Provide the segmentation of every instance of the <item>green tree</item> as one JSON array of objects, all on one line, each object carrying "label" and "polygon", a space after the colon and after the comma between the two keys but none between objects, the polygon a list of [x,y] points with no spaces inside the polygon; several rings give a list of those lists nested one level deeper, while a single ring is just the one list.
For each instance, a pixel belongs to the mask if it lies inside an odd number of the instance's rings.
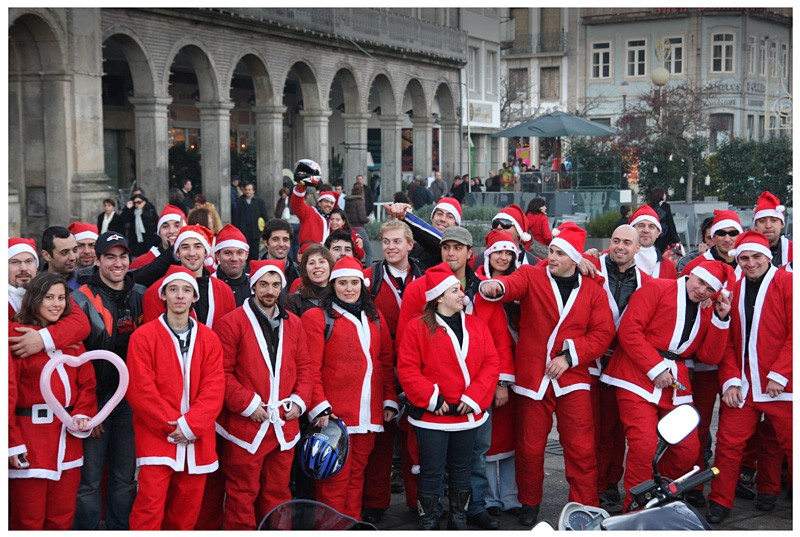
[{"label": "green tree", "polygon": [[255,182],[257,178],[257,158],[255,145],[250,145],[240,152],[233,149],[231,151],[231,176],[237,176],[241,179],[241,184],[245,184],[249,182]]},{"label": "green tree", "polygon": [[202,192],[202,179],[200,153],[197,149],[189,149],[182,145],[174,145],[169,148],[168,159],[169,174],[171,186],[178,186],[178,181],[188,178],[192,183],[194,192]]}]

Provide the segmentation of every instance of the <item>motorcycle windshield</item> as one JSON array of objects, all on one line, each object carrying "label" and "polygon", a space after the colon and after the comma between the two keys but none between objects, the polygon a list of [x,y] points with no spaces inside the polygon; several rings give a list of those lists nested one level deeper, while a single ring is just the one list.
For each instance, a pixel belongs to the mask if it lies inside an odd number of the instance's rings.
[{"label": "motorcycle windshield", "polygon": [[364,522],[360,522],[342,514],[330,507],[322,503],[310,500],[293,500],[277,506],[265,516],[258,528],[259,531],[283,530],[378,530],[374,525]]},{"label": "motorcycle windshield", "polygon": [[670,530],[682,531],[707,530],[711,529],[702,517],[690,505],[677,501],[661,507],[634,512],[609,518],[603,521],[601,525],[603,530],[616,531],[643,530],[657,531]]}]

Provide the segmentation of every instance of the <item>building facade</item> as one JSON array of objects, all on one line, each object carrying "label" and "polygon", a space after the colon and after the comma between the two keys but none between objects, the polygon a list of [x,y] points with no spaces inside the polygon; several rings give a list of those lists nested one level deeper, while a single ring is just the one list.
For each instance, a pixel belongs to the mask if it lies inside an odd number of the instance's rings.
[{"label": "building facade", "polygon": [[202,170],[202,192],[227,219],[230,209],[230,156],[254,145],[257,161],[257,189],[270,205],[283,182],[284,171],[300,158],[314,158],[328,180],[329,163],[340,163],[340,178],[349,186],[356,174],[379,171],[385,199],[401,188],[403,173],[427,176],[436,161],[445,178],[465,171],[468,147],[462,90],[468,54],[467,33],[460,28],[463,10],[446,8],[426,9],[64,9],[14,8],[9,10],[9,151],[10,233],[36,237],[49,225],[77,220],[93,221],[102,208],[101,200],[136,183],[158,208],[166,202],[170,184],[169,149],[199,150]]}]

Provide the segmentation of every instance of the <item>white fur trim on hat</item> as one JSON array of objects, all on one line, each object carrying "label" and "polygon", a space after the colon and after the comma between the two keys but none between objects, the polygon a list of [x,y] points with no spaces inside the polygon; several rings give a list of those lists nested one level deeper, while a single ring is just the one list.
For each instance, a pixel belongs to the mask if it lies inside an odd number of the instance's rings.
[{"label": "white fur trim on hat", "polygon": [[165,277],[161,284],[159,288],[159,296],[163,289],[171,282],[177,280],[182,280],[187,282],[191,284],[194,290],[195,295],[199,297],[199,288],[196,280],[197,279],[184,272],[177,272]]},{"label": "white fur trim on hat", "polygon": [[753,224],[755,224],[756,220],[766,217],[773,217],[778,218],[785,223],[785,218],[784,214],[785,210],[785,205],[779,205],[772,209],[766,209],[756,212],[753,217]]},{"label": "white fur trim on hat", "polygon": [[715,291],[719,291],[723,286],[722,282],[719,279],[704,268],[699,266],[694,267],[690,273],[693,274],[705,282],[712,287]]},{"label": "white fur trim on hat", "polygon": [[28,253],[32,254],[35,260],[37,268],[39,265],[39,259],[37,254],[35,250],[28,244],[20,243],[15,245],[8,248],[8,260],[15,256],[21,253]]},{"label": "white fur trim on hat", "polygon": [[461,221],[461,215],[456,207],[450,203],[444,202],[445,203],[440,202],[434,206],[431,215],[431,219],[438,208],[444,211],[453,215],[458,225],[460,225]]},{"label": "white fur trim on hat", "polygon": [[275,265],[267,265],[263,266],[250,276],[250,284],[251,290],[259,280],[265,275],[269,272],[273,272],[279,274],[281,279],[282,287],[286,287],[287,283],[284,273]]},{"label": "white fur trim on hat", "polygon": [[647,214],[642,214],[638,216],[633,220],[629,224],[634,227],[638,222],[644,221],[648,221],[654,223],[661,232],[662,228],[659,220],[651,215]]},{"label": "white fur trim on hat", "polygon": [[522,242],[527,242],[531,240],[531,235],[524,230],[521,226],[520,222],[515,218],[509,214],[501,211],[494,216],[493,220],[500,218],[508,219],[512,221],[517,232]]},{"label": "white fur trim on hat", "polygon": [[185,221],[184,217],[181,215],[173,213],[170,213],[163,216],[158,220],[156,229],[159,230],[163,224],[169,221],[176,221],[180,222]]},{"label": "white fur trim on hat", "polygon": [[204,247],[208,256],[212,253],[211,247],[208,243],[206,237],[199,233],[195,231],[182,231],[178,236],[173,247],[174,252],[177,253],[180,245],[185,239],[190,238],[194,238],[200,241]]},{"label": "white fur trim on hat", "polygon": [[737,258],[742,253],[746,251],[751,251],[761,253],[770,259],[774,258],[773,257],[772,253],[769,248],[768,248],[763,245],[756,242],[742,242],[738,247],[733,249],[728,252],[728,255]]},{"label": "white fur trim on hat", "polygon": [[550,244],[551,246],[555,246],[563,250],[567,254],[570,259],[576,263],[580,263],[583,258],[581,253],[576,250],[569,242],[559,237],[554,237]]},{"label": "white fur trim on hat", "polygon": [[84,231],[73,235],[77,241],[88,239],[96,241],[99,235],[91,231]]},{"label": "white fur trim on hat", "polygon": [[430,289],[425,292],[425,297],[427,303],[437,298],[445,292],[449,288],[456,284],[460,284],[460,281],[454,275],[450,275],[443,280],[437,285],[431,289]]},{"label": "white fur trim on hat", "polygon": [[732,219],[727,219],[719,221],[719,222],[711,226],[711,232],[712,236],[719,230],[729,227],[733,227],[741,233],[744,232],[742,227],[740,223]]},{"label": "white fur trim on hat", "polygon": [[365,285],[369,286],[370,283],[368,278],[364,278],[364,272],[358,269],[348,268],[340,268],[332,271],[328,280],[332,281],[337,278],[342,277],[357,277],[363,280],[364,284]]},{"label": "white fur trim on hat", "polygon": [[328,199],[334,202],[336,201],[335,197],[332,193],[328,192],[323,194],[322,194],[318,197],[318,201],[321,201],[325,199]]},{"label": "white fur trim on hat", "polygon": [[249,252],[250,248],[249,244],[245,242],[239,240],[233,239],[228,239],[216,244],[213,249],[213,252],[216,253],[223,249],[228,248],[239,248]]}]

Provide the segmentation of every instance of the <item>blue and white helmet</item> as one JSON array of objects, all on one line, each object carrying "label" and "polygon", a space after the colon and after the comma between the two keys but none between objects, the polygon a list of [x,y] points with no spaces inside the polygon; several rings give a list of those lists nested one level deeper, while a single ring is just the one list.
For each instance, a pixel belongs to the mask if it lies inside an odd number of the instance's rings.
[{"label": "blue and white helmet", "polygon": [[349,454],[349,436],[345,424],[339,419],[330,418],[326,426],[322,428],[317,426],[311,427],[304,435],[299,445],[301,467],[304,473],[313,479],[321,480],[335,476],[343,467]]}]

